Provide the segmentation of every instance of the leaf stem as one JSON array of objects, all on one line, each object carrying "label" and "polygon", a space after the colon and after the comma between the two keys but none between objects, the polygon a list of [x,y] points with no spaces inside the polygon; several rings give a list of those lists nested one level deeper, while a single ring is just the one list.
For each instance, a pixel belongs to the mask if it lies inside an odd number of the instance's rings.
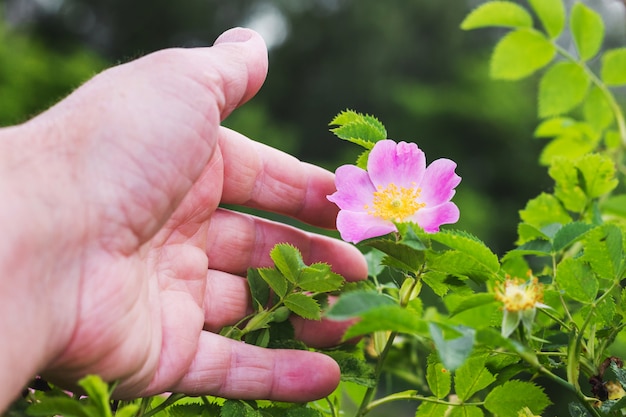
[{"label": "leaf stem", "polygon": [[166,399],[160,404],[144,414],[143,417],[150,417],[160,412],[182,398],[186,397],[186,395],[181,393],[173,393]]},{"label": "leaf stem", "polygon": [[626,121],[622,111],[614,96],[608,88],[585,63],[580,61],[577,59],[565,49],[553,42],[554,46],[561,55],[579,65],[588,75],[592,83],[598,87],[603,94],[614,114],[617,124],[621,140],[622,146],[626,148]]},{"label": "leaf stem", "polygon": [[373,410],[375,408],[391,402],[407,400],[427,402],[451,406],[479,406],[484,405],[484,402],[460,403],[455,403],[432,397],[427,397],[417,394],[417,391],[413,390],[410,390],[392,394],[371,402],[366,409],[366,413]]}]

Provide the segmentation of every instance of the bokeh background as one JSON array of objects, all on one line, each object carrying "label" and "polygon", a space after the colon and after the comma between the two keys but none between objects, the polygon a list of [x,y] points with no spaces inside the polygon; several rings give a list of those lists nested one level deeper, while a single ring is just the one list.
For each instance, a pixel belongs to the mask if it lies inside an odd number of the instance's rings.
[{"label": "bokeh background", "polygon": [[[342,164],[353,163],[360,149],[331,135],[327,125],[336,113],[348,108],[375,115],[387,126],[390,138],[418,142],[430,161],[444,156],[455,160],[463,180],[454,199],[462,211],[457,227],[475,234],[501,256],[515,245],[518,213],[529,199],[552,186],[545,169],[536,162],[543,143],[532,136],[538,121],[535,104],[538,75],[517,83],[493,81],[488,78],[489,55],[502,30],[460,31],[459,26],[465,15],[483,0],[37,0],[0,0],[0,127],[23,122],[59,100],[96,73],[108,67],[163,48],[207,46],[223,31],[234,26],[249,26],[262,33],[270,49],[270,71],[264,87],[256,97],[226,120],[225,124],[259,141],[331,170]],[[621,0],[583,0],[604,16],[608,29],[605,47],[626,46],[625,6]],[[565,37],[559,41],[569,48],[571,41]],[[565,0],[569,8],[574,0]]]}]

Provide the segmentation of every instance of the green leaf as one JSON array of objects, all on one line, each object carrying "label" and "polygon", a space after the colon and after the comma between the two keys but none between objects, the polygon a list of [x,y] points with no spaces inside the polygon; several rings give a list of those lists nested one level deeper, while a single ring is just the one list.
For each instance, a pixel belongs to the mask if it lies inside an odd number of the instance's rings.
[{"label": "green leaf", "polygon": [[572,35],[580,56],[581,60],[586,61],[590,59],[599,52],[604,36],[604,24],[601,16],[597,13],[581,2],[576,2],[572,8],[570,18],[570,28]]},{"label": "green leaf", "polygon": [[529,0],[529,2],[542,23],[544,28],[551,39],[557,38],[563,30],[565,25],[565,8],[562,0]]},{"label": "green leaf", "polygon": [[552,160],[549,170],[549,175],[556,181],[556,185],[554,194],[563,204],[567,210],[577,213],[581,212],[586,208],[588,201],[587,195],[579,183],[579,177],[580,171],[576,168],[576,164],[571,159],[557,157]]},{"label": "green leaf", "polygon": [[258,269],[253,268],[249,268],[247,274],[247,280],[254,306],[254,309],[257,311],[263,310],[267,304],[269,300],[270,294],[270,288],[268,284],[262,277]]},{"label": "green leaf", "polygon": [[481,266],[484,270],[494,274],[499,271],[500,265],[498,258],[482,241],[467,232],[446,230],[441,232],[435,233],[431,235],[431,239],[451,248],[463,253],[469,258],[473,260]]},{"label": "green leaf", "polygon": [[483,282],[494,276],[494,272],[486,266],[482,259],[478,259],[461,251],[450,250],[440,253],[427,253],[427,262],[431,270],[462,278],[469,278],[476,282]]},{"label": "green leaf", "polygon": [[450,287],[445,282],[448,276],[446,273],[439,272],[435,271],[428,271],[422,275],[422,281],[432,289],[434,293],[441,297],[445,295],[449,291]]},{"label": "green leaf", "polygon": [[571,217],[555,197],[546,193],[542,193],[537,197],[529,201],[524,209],[520,211],[520,216],[523,222],[540,229],[545,226],[554,223],[566,224],[572,221]]},{"label": "green leaf", "polygon": [[361,314],[361,320],[348,329],[343,338],[347,340],[357,336],[372,333],[376,331],[395,331],[410,334],[425,334],[427,331],[424,321],[413,310],[404,309],[397,305],[388,305],[379,307]]},{"label": "green leaf", "polygon": [[320,411],[310,408],[306,407],[306,405],[302,405],[288,409],[286,413],[280,413],[286,417],[323,417]]},{"label": "green leaf", "polygon": [[562,261],[557,267],[556,276],[556,280],[560,289],[564,291],[566,296],[583,303],[590,303],[594,301],[598,291],[599,284],[588,265],[579,259],[567,258]]},{"label": "green leaf", "polygon": [[489,372],[485,366],[485,357],[474,357],[468,359],[464,364],[457,369],[454,380],[456,393],[461,401],[464,402],[470,399],[472,395],[488,386],[495,381],[495,377]]},{"label": "green leaf", "polygon": [[539,117],[543,118],[566,113],[574,108],[582,102],[586,95],[590,82],[589,77],[583,68],[579,64],[568,61],[553,64],[543,75],[540,81],[538,97],[539,103],[538,107],[539,111]]},{"label": "green leaf", "polygon": [[285,306],[291,310],[294,313],[306,319],[319,320],[321,317],[321,310],[317,301],[313,298],[300,293],[293,293],[285,297],[283,301]]},{"label": "green leaf", "polygon": [[96,375],[87,375],[77,382],[84,389],[90,400],[97,408],[101,417],[112,417],[111,410],[109,403],[110,398],[109,385]]},{"label": "green leaf", "polygon": [[365,291],[353,291],[341,295],[337,301],[326,311],[325,316],[334,320],[344,320],[362,315],[362,314],[381,306],[396,305],[396,302],[390,297],[377,292]]},{"label": "green leaf", "polygon": [[339,127],[331,129],[333,133],[343,140],[349,141],[363,147],[368,150],[372,149],[376,142],[387,138],[387,133],[383,124],[373,116],[361,114],[351,110],[347,110],[339,114],[331,121],[330,125],[338,125]]},{"label": "green leaf", "polygon": [[490,72],[492,78],[506,80],[518,80],[527,77],[548,64],[555,57],[556,50],[554,46],[545,36],[533,29],[519,29],[508,34],[501,39],[496,46],[491,57]]},{"label": "green leaf", "polygon": [[554,118],[546,119],[539,124],[534,133],[535,138],[551,138],[555,137],[560,136],[568,132],[577,122],[573,119],[566,117],[556,117]]},{"label": "green leaf", "polygon": [[354,383],[360,385],[370,387],[376,386],[376,381],[374,369],[367,361],[358,357],[354,353],[338,350],[329,350],[324,353],[333,358],[337,363],[341,371],[341,380]]},{"label": "green leaf", "polygon": [[451,317],[461,313],[470,309],[481,307],[496,302],[494,295],[490,293],[475,293],[470,295],[462,297],[462,301],[457,305],[450,311]]},{"label": "green leaf", "polygon": [[572,222],[564,225],[556,234],[553,241],[553,251],[558,252],[564,249],[583,238],[587,232],[593,228],[592,225],[580,222]]},{"label": "green leaf", "polygon": [[622,232],[619,227],[611,224],[607,224],[591,230],[585,237],[584,246],[584,251],[582,259],[588,263],[596,274],[602,278],[613,280],[617,278],[621,271],[624,255]]},{"label": "green leaf", "polygon": [[552,403],[544,392],[543,389],[532,383],[518,380],[512,380],[494,388],[485,399],[485,408],[492,413],[501,417],[518,417],[518,411],[527,406],[534,414],[541,414],[546,407]]},{"label": "green leaf", "polygon": [[436,354],[433,353],[429,356],[426,374],[426,379],[429,387],[434,396],[440,399],[444,398],[449,394],[451,387],[451,373],[445,368],[441,362],[437,361]]},{"label": "green leaf", "polygon": [[343,286],[344,280],[342,276],[331,271],[330,265],[323,263],[315,263],[302,269],[297,284],[300,288],[306,291],[317,292],[329,292],[338,290]]},{"label": "green leaf", "polygon": [[597,144],[599,137],[592,138],[582,132],[578,133],[580,134],[574,135],[561,136],[550,142],[543,150],[540,156],[540,163],[543,165],[550,165],[555,158],[579,159],[586,154],[593,151]]},{"label": "green leaf", "polygon": [[115,412],[115,417],[134,417],[137,413],[139,409],[139,404],[129,404],[119,409]]},{"label": "green leaf", "polygon": [[441,404],[430,402],[425,401],[421,403],[416,412],[415,417],[444,417],[448,410],[449,406],[445,404]]},{"label": "green leaf", "polygon": [[619,48],[617,49],[612,49],[605,52],[602,57],[601,77],[605,84],[614,86],[626,84],[626,48]]},{"label": "green leaf", "polygon": [[533,24],[531,15],[522,7],[514,3],[506,1],[491,1],[481,5],[472,11],[463,21],[460,27],[464,30],[468,30],[486,27],[500,26],[507,27],[532,27]]},{"label": "green leaf", "polygon": [[274,246],[274,247],[270,252],[270,256],[277,268],[284,276],[288,280],[293,283],[296,283],[300,271],[305,265],[299,250],[292,245],[285,243],[281,243]]},{"label": "green leaf", "polygon": [[76,399],[68,397],[62,397],[44,397],[40,402],[29,405],[26,412],[29,416],[47,416],[80,417],[98,417],[101,415],[96,410],[87,408]]},{"label": "green leaf", "polygon": [[623,218],[626,218],[626,194],[620,194],[618,195],[613,195],[601,202],[601,211],[604,213],[609,214]]},{"label": "green leaf", "polygon": [[257,270],[260,276],[279,297],[282,298],[287,294],[289,287],[289,283],[285,277],[277,269],[273,268],[258,268]]},{"label": "green leaf", "polygon": [[262,417],[262,414],[245,401],[237,400],[226,400],[223,405],[220,413],[220,417]]},{"label": "green leaf", "polygon": [[603,130],[610,126],[614,119],[613,111],[603,92],[598,87],[593,86],[590,90],[583,104],[583,112],[585,120],[598,132]]},{"label": "green leaf", "polygon": [[618,181],[615,177],[615,166],[610,157],[598,154],[590,154],[583,157],[576,164],[578,170],[582,173],[585,183],[584,185],[585,191],[589,198],[595,198],[603,196],[614,189],[618,185]]},{"label": "green leaf", "polygon": [[435,323],[429,323],[428,327],[434,343],[438,355],[444,366],[450,371],[454,371],[462,365],[473,349],[475,334],[475,330],[471,328],[463,326],[457,326],[453,327]]},{"label": "green leaf", "polygon": [[421,250],[417,250],[403,243],[386,239],[372,240],[366,244],[388,255],[382,260],[383,264],[402,271],[409,272],[416,272],[421,269],[424,261],[424,252]]},{"label": "green leaf", "polygon": [[484,415],[482,409],[477,406],[469,405],[463,405],[457,406],[452,408],[451,412],[446,417],[483,417]]}]

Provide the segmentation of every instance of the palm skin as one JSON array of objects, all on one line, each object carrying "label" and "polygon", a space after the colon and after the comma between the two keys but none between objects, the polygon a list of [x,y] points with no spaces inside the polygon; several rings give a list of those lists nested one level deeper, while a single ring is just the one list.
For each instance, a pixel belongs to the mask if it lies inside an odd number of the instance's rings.
[{"label": "palm skin", "polygon": [[[1,349],[0,364],[16,373],[0,378],[5,396],[37,372],[68,387],[85,374],[97,373],[107,380],[120,380],[116,396],[128,398],[170,391],[231,397],[302,401],[318,398],[332,391],[338,381],[338,366],[324,355],[299,351],[271,351],[223,338],[213,332],[238,320],[248,312],[249,296],[243,276],[248,267],[269,265],[269,250],[277,242],[289,241],[301,249],[306,262],[326,261],[349,280],[366,277],[366,264],[356,249],[342,242],[218,207],[222,204],[242,205],[285,214],[322,227],[333,227],[337,209],[324,197],[334,191],[333,175],[219,126],[222,119],[257,92],[267,72],[267,53],[259,35],[239,28],[224,33],[213,48],[161,51],[99,74],[59,104],[25,124],[1,131],[4,156],[0,163],[4,175],[0,190],[18,197],[3,210],[9,244],[4,244],[0,264],[21,279],[0,281],[0,295],[6,289],[36,306],[20,323],[6,322],[1,330],[14,342]],[[296,331],[303,340],[319,346],[337,343],[346,325],[340,323],[296,321]],[[14,313],[18,302],[6,299],[0,313]],[[31,364],[16,364],[13,359],[24,352],[34,359]],[[11,399],[0,397],[0,409]]]}]

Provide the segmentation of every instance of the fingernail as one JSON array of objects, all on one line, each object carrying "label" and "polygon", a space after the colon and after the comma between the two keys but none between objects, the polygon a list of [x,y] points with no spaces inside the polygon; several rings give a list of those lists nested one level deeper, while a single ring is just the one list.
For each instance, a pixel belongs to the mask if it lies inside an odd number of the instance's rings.
[{"label": "fingernail", "polygon": [[217,38],[214,44],[233,43],[241,43],[245,42],[249,40],[253,37],[255,32],[253,30],[245,28],[238,27],[229,30],[225,32]]}]

